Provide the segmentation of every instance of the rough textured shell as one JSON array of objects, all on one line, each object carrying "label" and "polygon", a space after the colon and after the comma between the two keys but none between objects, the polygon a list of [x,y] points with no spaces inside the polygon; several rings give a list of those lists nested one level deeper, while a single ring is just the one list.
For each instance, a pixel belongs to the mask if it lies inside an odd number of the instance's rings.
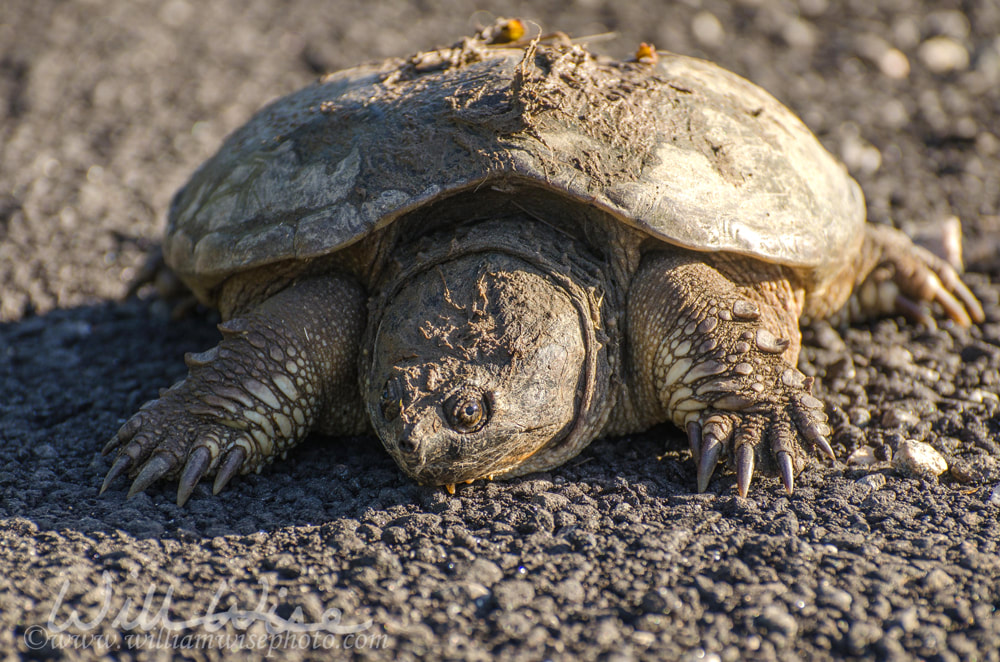
[{"label": "rough textured shell", "polygon": [[733,251],[797,267],[820,285],[859,247],[865,207],[859,187],[799,120],[767,92],[709,62],[665,53],[656,65],[601,60],[579,46],[490,47],[471,38],[454,47],[338,72],[265,108],[232,136],[177,195],[171,210],[165,246],[166,261],[191,285],[202,292],[233,272],[281,260],[325,255],[360,239],[412,209],[485,182],[503,191],[539,185],[563,192],[571,202],[598,206],[622,221],[669,242],[699,250]]}]

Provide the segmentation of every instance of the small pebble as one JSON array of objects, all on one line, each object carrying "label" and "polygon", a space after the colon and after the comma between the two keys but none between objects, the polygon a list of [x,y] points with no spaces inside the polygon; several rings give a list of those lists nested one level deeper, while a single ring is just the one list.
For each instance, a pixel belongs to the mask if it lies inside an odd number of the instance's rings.
[{"label": "small pebble", "polygon": [[701,44],[707,46],[720,46],[725,38],[725,31],[719,19],[713,14],[707,11],[701,11],[693,17],[691,26],[692,32],[696,40]]},{"label": "small pebble", "polygon": [[866,174],[872,174],[878,171],[881,166],[882,160],[881,152],[873,145],[852,132],[845,137],[841,147],[841,157],[847,167],[853,172],[858,172]]},{"label": "small pebble", "polygon": [[877,491],[885,486],[886,482],[886,479],[884,475],[880,473],[871,473],[855,481],[857,485],[871,489],[873,491]]},{"label": "small pebble", "polygon": [[851,594],[843,590],[825,583],[821,583],[817,592],[817,603],[837,609],[843,612],[849,612],[853,600]]},{"label": "small pebble", "polygon": [[904,474],[926,478],[935,478],[948,470],[948,464],[944,457],[929,444],[914,440],[905,440],[897,448],[892,460],[892,466],[898,471]]},{"label": "small pebble", "polygon": [[925,66],[934,73],[940,74],[964,70],[968,68],[970,60],[968,51],[961,43],[954,39],[946,36],[935,36],[923,42],[918,49],[918,56]]},{"label": "small pebble", "polygon": [[893,455],[892,447],[885,443],[882,443],[875,447],[875,455],[878,460],[886,462],[891,462]]},{"label": "small pebble", "polygon": [[864,621],[856,621],[850,625],[846,638],[848,648],[853,655],[862,656],[869,652],[871,646],[883,636],[883,631],[877,624]]},{"label": "small pebble", "polygon": [[867,408],[856,406],[850,408],[847,412],[850,423],[858,427],[863,427],[871,421],[871,413]]},{"label": "small pebble", "polygon": [[828,323],[824,322],[814,323],[814,342],[822,348],[843,354],[849,351],[846,344],[839,333]]},{"label": "small pebble", "polygon": [[890,48],[881,53],[878,58],[877,63],[881,72],[886,76],[893,79],[903,79],[909,76],[910,70],[910,66],[909,61],[905,54],[899,50],[894,48]]},{"label": "small pebble", "polygon": [[789,638],[794,638],[798,632],[798,621],[788,613],[787,610],[778,604],[773,604],[764,608],[761,614],[755,619],[755,623],[759,626],[771,632],[778,633]]},{"label": "small pebble", "polygon": [[883,414],[881,421],[884,426],[891,427],[897,427],[905,425],[915,425],[920,422],[919,416],[909,411],[895,408],[891,408]]},{"label": "small pebble", "polygon": [[901,629],[904,632],[913,632],[920,626],[916,607],[911,605],[894,613],[892,618],[890,624]]},{"label": "small pebble", "polygon": [[949,474],[957,481],[963,483],[983,483],[990,480],[996,473],[1000,467],[1000,461],[990,456],[977,456],[973,458],[952,458],[949,467]]},{"label": "small pebble", "polygon": [[927,14],[925,18],[926,27],[930,33],[949,36],[957,40],[963,40],[969,36],[971,27],[969,18],[965,13],[959,10],[936,10]]},{"label": "small pebble", "polygon": [[928,573],[924,579],[924,584],[926,588],[932,591],[940,591],[949,588],[955,584],[954,579],[943,570],[939,568],[934,568]]},{"label": "small pebble", "polygon": [[520,608],[529,603],[535,598],[535,592],[533,587],[527,580],[509,579],[498,583],[493,591],[495,599],[499,608],[505,611],[513,611]]},{"label": "small pebble", "polygon": [[798,50],[810,50],[815,47],[819,39],[816,28],[810,22],[800,18],[793,18],[784,25],[781,31],[781,35],[787,44],[792,48]]},{"label": "small pebble", "polygon": [[1000,506],[1000,483],[993,489],[988,502],[990,505]]},{"label": "small pebble", "polygon": [[853,381],[856,377],[856,370],[853,362],[849,356],[845,356],[835,362],[827,369],[826,374],[828,379],[842,379],[848,381]]},{"label": "small pebble", "polygon": [[848,457],[847,462],[849,465],[864,466],[869,466],[878,462],[873,448],[869,446],[862,446],[856,450]]}]

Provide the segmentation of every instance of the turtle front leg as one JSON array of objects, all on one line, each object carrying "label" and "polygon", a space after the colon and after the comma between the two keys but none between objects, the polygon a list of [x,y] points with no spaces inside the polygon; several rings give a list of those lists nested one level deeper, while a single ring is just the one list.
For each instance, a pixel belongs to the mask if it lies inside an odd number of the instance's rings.
[{"label": "turtle front leg", "polygon": [[357,434],[366,428],[357,386],[357,356],[365,312],[363,291],[353,280],[339,276],[326,276],[294,283],[247,313],[219,324],[224,339],[209,351],[184,356],[190,370],[188,376],[149,402],[125,424],[103,450],[104,454],[119,451],[101,489],[102,494],[115,479],[127,473],[135,479],[128,494],[129,498],[161,478],[179,477],[177,503],[183,506],[201,477],[216,474],[213,490],[216,494],[236,475],[258,470],[305,438],[315,428],[331,434]]},{"label": "turtle front leg", "polygon": [[817,449],[833,458],[828,439],[830,432],[822,402],[810,394],[812,381],[795,368],[801,343],[798,320],[802,305],[802,292],[794,288],[788,272],[780,266],[761,263],[747,258],[666,249],[644,255],[629,294],[628,328],[634,401],[640,410],[655,412],[655,420],[669,420],[687,432],[696,466],[698,490],[704,492],[719,460],[726,459],[736,469],[739,494],[746,496],[756,466],[766,473],[779,474],[786,489],[791,494],[795,475],[805,466],[808,450]]}]

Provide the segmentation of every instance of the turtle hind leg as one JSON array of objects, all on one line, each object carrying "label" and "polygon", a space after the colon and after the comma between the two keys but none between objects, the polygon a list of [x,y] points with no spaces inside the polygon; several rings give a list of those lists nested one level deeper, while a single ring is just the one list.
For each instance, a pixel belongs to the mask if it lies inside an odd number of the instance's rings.
[{"label": "turtle hind leg", "polygon": [[936,304],[958,325],[965,327],[984,321],[983,309],[976,297],[963,282],[957,270],[945,260],[913,242],[907,235],[891,227],[868,224],[865,229],[865,238],[857,258],[840,282],[852,284],[852,291],[845,305],[837,311],[827,310],[829,303],[839,298],[824,292],[815,293],[807,304],[806,316],[812,318],[828,318],[833,324],[847,324],[900,313],[920,323],[934,324],[928,308]]},{"label": "turtle hind leg", "polygon": [[362,288],[347,278],[329,275],[294,283],[245,314],[218,325],[224,339],[209,351],[185,356],[189,375],[148,403],[125,424],[104,448],[105,455],[117,450],[117,456],[102,486],[102,492],[125,473],[134,478],[129,497],[163,478],[179,477],[177,504],[183,505],[202,477],[216,475],[213,491],[217,493],[236,475],[257,471],[300,441],[314,428],[336,434],[354,434],[365,428],[357,387],[357,359],[362,325],[365,315]]},{"label": "turtle hind leg", "polygon": [[687,432],[697,470],[697,489],[704,492],[719,461],[725,461],[736,470],[738,492],[745,497],[755,471],[779,476],[787,492],[792,492],[795,475],[804,467],[812,449],[833,456],[828,440],[830,431],[822,403],[810,394],[812,381],[795,368],[800,346],[798,319],[802,304],[801,290],[794,287],[791,274],[779,265],[766,264],[744,257],[664,250],[646,254],[630,288],[628,314],[631,388],[637,411],[654,412],[645,424],[668,419]]}]

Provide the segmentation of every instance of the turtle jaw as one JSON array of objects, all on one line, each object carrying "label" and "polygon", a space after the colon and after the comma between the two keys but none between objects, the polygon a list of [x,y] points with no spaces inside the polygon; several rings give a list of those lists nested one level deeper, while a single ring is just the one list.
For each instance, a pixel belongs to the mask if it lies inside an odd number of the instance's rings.
[{"label": "turtle jaw", "polygon": [[451,485],[486,478],[502,477],[544,448],[549,442],[560,439],[569,425],[551,421],[532,429],[513,429],[498,420],[489,428],[473,434],[463,434],[447,427],[440,417],[436,407],[410,407],[411,422],[391,424],[378,431],[383,444],[404,473],[421,485],[434,486]]},{"label": "turtle jaw", "polygon": [[445,485],[509,473],[538,452],[561,441],[575,423],[586,351],[578,312],[563,290],[537,269],[510,255],[494,252],[468,255],[434,266],[408,281],[384,307],[369,348],[363,388],[370,420],[381,441],[403,471],[423,485]]}]

